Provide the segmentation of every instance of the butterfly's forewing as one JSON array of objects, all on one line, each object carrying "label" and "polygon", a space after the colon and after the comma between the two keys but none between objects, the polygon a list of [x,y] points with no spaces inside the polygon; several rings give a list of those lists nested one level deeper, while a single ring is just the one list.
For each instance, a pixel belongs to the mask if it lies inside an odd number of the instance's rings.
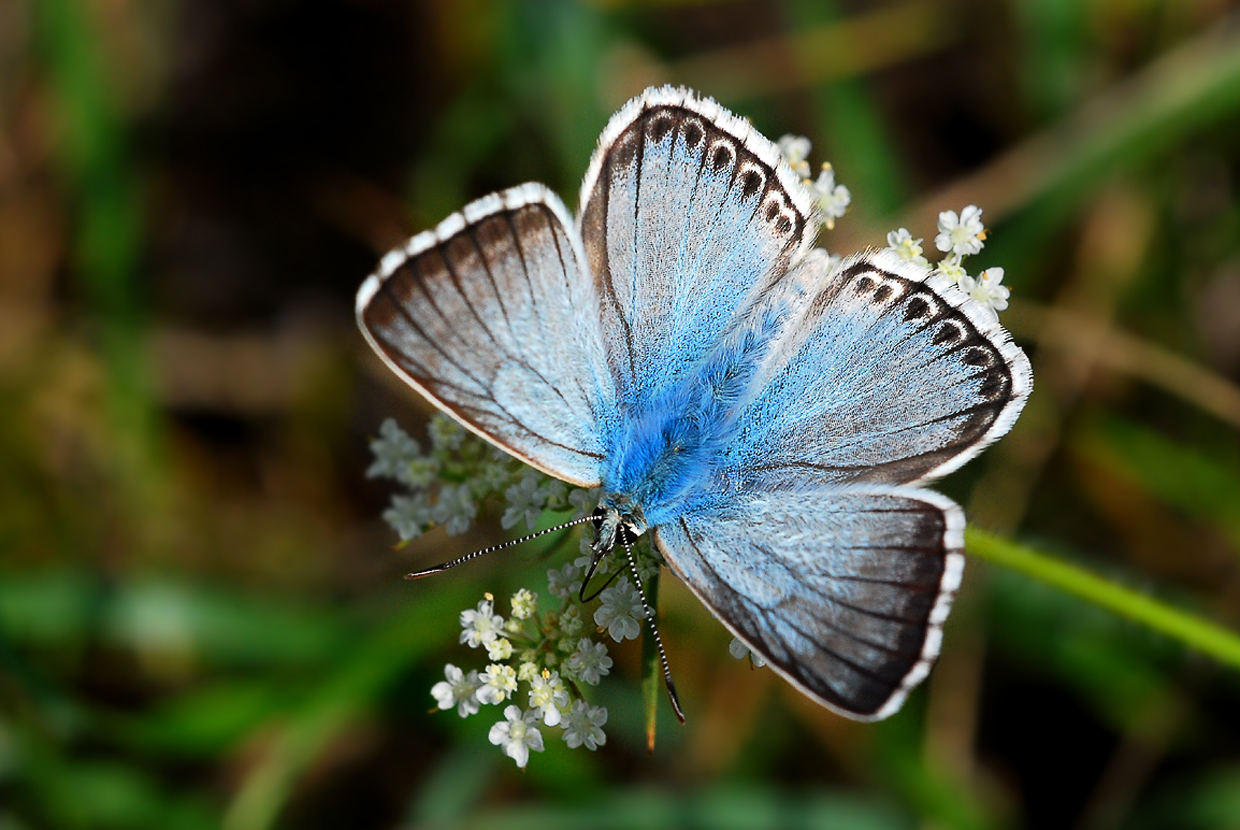
[{"label": "butterfly's forewing", "polygon": [[808,252],[820,226],[808,191],[780,158],[778,148],[739,118],[685,90],[664,88],[645,91],[614,116],[601,138],[583,185],[580,225],[586,255],[600,296],[605,343],[621,402],[630,404],[677,381],[706,353],[734,315]]},{"label": "butterfly's forewing", "polygon": [[851,257],[827,275],[820,260],[807,260],[806,268],[820,273],[792,273],[785,286],[800,283],[800,312],[785,326],[770,352],[740,423],[745,440],[732,445],[725,465],[738,479],[759,490],[856,482],[904,484],[944,474],[956,468],[1009,430],[1026,401],[1033,381],[1028,360],[1002,327],[944,277],[883,251]]},{"label": "butterfly's forewing", "polygon": [[739,638],[806,694],[839,712],[861,720],[877,720],[896,712],[910,689],[924,678],[941,645],[941,627],[961,578],[964,518],[958,506],[936,493],[911,488],[853,487],[818,492],[774,493],[738,499],[723,507],[689,514],[656,529],[654,538],[668,563],[703,602]]},{"label": "butterfly's forewing", "polygon": [[395,372],[462,424],[546,473],[581,486],[596,486],[604,450],[601,434],[614,405],[614,391],[605,360],[592,285],[582,270],[583,258],[574,228],[560,200],[540,185],[527,185],[483,198],[387,255],[358,292],[357,317],[366,338]]}]

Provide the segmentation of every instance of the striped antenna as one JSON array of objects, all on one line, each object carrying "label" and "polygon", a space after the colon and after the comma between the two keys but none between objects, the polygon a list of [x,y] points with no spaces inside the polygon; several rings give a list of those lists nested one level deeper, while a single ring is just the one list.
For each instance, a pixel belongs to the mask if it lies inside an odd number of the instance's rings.
[{"label": "striped antenna", "polygon": [[539,537],[591,521],[592,517],[588,516],[566,522],[557,526],[536,532],[514,540],[509,541],[470,553],[447,562],[419,571],[406,574],[404,578],[409,581],[440,573],[458,565],[487,554],[515,546]]},{"label": "striped antenna", "polygon": [[675,715],[681,723],[685,723],[685,717],[679,702],[664,648],[655,621],[655,614],[648,603],[625,526],[621,524],[619,529],[621,541],[625,549],[627,558],[644,611],[647,620],[650,626],[659,656],[670,701]]}]

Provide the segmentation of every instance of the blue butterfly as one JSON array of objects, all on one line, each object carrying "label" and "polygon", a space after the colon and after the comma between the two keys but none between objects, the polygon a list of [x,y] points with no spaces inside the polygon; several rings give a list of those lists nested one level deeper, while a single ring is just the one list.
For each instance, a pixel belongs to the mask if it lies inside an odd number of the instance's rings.
[{"label": "blue butterfly", "polygon": [[548,475],[582,487],[602,487],[596,550],[649,532],[669,567],[740,640],[809,697],[849,717],[871,721],[891,715],[929,670],[963,569],[963,511],[922,484],[957,468],[1011,428],[1032,388],[1029,360],[991,316],[944,277],[887,252],[866,252],[834,265],[814,243],[821,223],[812,194],[766,137],[710,99],[668,87],[644,91],[610,119],[584,178],[577,219],[544,185],[528,184],[484,197],[385,256],[357,294],[357,317],[365,337],[394,372],[464,426]]}]

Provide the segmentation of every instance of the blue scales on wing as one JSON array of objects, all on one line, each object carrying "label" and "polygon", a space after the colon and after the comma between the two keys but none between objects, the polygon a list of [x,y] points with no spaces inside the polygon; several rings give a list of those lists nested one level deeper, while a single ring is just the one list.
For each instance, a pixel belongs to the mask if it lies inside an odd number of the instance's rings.
[{"label": "blue scales on wing", "polygon": [[910,689],[923,679],[939,650],[942,625],[961,577],[963,516],[959,508],[934,492],[907,488],[852,487],[814,493],[792,492],[749,495],[714,509],[688,514],[655,529],[655,540],[668,563],[713,613],[741,640],[802,691],[831,708],[858,719],[877,720],[897,710]]},{"label": "blue scales on wing", "polygon": [[1027,358],[997,321],[940,275],[883,251],[853,256],[827,273],[823,262],[807,260],[805,273],[792,273],[783,288],[799,292],[798,307],[773,342],[753,389],[753,396],[736,420],[742,439],[731,444],[725,466],[736,481],[758,489],[867,483],[903,484],[943,475],[964,463],[1010,429],[1030,393],[1032,378]]},{"label": "blue scales on wing", "polygon": [[600,482],[604,430],[615,417],[614,390],[603,353],[602,336],[596,315],[582,312],[597,306],[575,230],[559,198],[540,185],[529,184],[483,198],[387,255],[359,292],[356,310],[361,330],[388,365],[416,389],[465,426],[542,471],[580,486],[594,486]]},{"label": "blue scales on wing", "polygon": [[583,185],[579,223],[585,251],[600,299],[605,344],[622,411],[631,416],[696,369],[732,320],[809,252],[820,225],[810,193],[781,158],[777,146],[709,99],[699,99],[684,89],[648,90],[614,116],[601,138]]}]

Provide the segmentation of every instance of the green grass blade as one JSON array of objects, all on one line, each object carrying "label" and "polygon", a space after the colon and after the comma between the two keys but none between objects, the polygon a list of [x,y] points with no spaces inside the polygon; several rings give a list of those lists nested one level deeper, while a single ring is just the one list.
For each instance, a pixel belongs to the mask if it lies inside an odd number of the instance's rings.
[{"label": "green grass blade", "polygon": [[1093,574],[1078,566],[1055,559],[1040,552],[970,527],[966,532],[966,545],[969,553],[984,560],[1012,569],[1139,623],[1178,641],[1231,667],[1240,670],[1240,635],[1206,620]]}]

